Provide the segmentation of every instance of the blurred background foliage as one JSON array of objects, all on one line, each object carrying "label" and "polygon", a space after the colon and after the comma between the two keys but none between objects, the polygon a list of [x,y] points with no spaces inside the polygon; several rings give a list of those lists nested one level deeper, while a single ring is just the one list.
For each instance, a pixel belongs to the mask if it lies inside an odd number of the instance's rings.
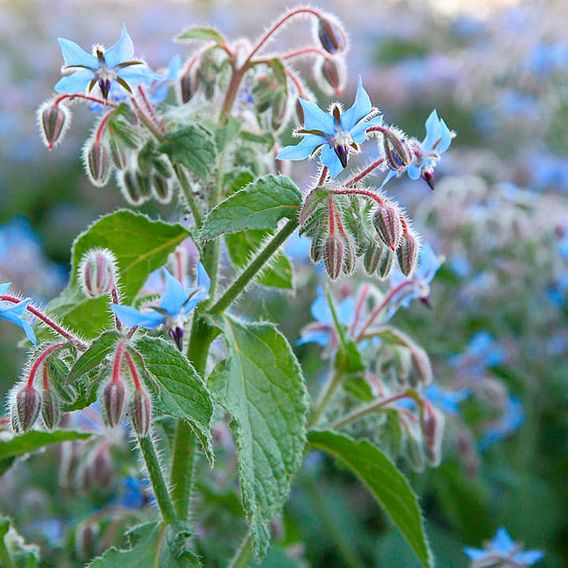
[{"label": "blurred background foliage", "polygon": [[[420,2],[392,0],[319,1],[320,6],[340,16],[350,34],[349,77],[344,98],[349,102],[359,73],[372,99],[407,132],[420,134],[430,109],[435,106],[458,136],[441,166],[438,186],[433,194],[425,185],[396,182],[388,186],[407,206],[419,230],[446,261],[432,284],[431,310],[417,303],[397,315],[397,324],[418,339],[432,357],[437,382],[455,391],[472,389],[479,393],[448,414],[443,465],[410,478],[422,497],[433,547],[441,567],[466,566],[462,546],[478,546],[505,525],[517,539],[548,552],[542,566],[568,566],[568,526],[567,522],[568,428],[566,405],[568,366],[568,19],[565,0],[435,0]],[[155,70],[166,66],[171,56],[185,50],[170,39],[189,24],[214,24],[230,37],[253,35],[290,3],[276,0],[235,2],[62,0],[0,2],[0,278],[41,302],[54,296],[65,283],[71,240],[100,214],[125,205],[113,183],[103,189],[92,188],[82,172],[80,149],[93,120],[86,108],[77,109],[68,139],[54,153],[46,151],[36,133],[35,111],[59,77],[60,56],[56,38],[61,35],[83,44],[112,42],[125,21],[139,52]],[[367,495],[348,474],[316,458],[303,471],[281,525],[275,529],[280,545],[314,566],[415,566],[415,561]],[[130,470],[117,450],[115,479],[98,492],[77,494],[56,486],[58,454],[36,455],[0,482],[0,508],[15,518],[20,532],[44,548],[46,566],[74,566],[78,557],[66,544],[77,539],[75,530],[87,516],[121,500],[128,491]],[[317,274],[306,262],[306,248],[297,240],[286,247],[296,264],[298,292],[294,297],[255,291],[239,304],[241,313],[254,312],[280,322],[292,342],[306,323],[318,283]],[[0,326],[0,391],[8,392],[23,361],[14,330]],[[233,492],[201,487],[203,524],[225,522],[229,535],[235,521],[211,515],[217,505],[241,507]],[[322,368],[317,347],[301,347],[297,351],[312,384]],[[285,37],[286,46],[303,45],[302,33],[311,34],[308,26],[293,26]],[[309,163],[293,171],[308,180],[313,170]],[[134,510],[147,505],[137,484]],[[502,406],[494,416],[482,399]],[[217,550],[204,551],[212,560],[230,540]],[[352,292],[346,284],[338,286],[339,295]],[[151,205],[148,213],[172,214]],[[297,65],[310,76],[309,62]]]}]

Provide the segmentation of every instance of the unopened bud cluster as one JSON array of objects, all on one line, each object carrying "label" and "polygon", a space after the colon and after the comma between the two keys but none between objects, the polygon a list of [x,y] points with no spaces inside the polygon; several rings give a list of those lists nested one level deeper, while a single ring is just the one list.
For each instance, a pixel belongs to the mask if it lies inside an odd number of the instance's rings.
[{"label": "unopened bud cluster", "polygon": [[392,201],[371,190],[341,190],[341,194],[327,188],[318,188],[307,195],[300,214],[301,232],[312,239],[310,255],[314,263],[323,259],[326,270],[331,279],[335,280],[342,274],[349,274],[355,270],[357,257],[361,258],[365,270],[370,274],[375,274],[383,280],[390,275],[395,258],[404,276],[410,276],[416,267],[420,247],[419,238],[410,227],[410,223],[401,208]]},{"label": "unopened bud cluster", "polygon": [[99,248],[89,250],[84,256],[79,267],[79,280],[86,295],[92,298],[97,298],[109,294],[116,287],[117,271],[116,259],[111,250]]}]

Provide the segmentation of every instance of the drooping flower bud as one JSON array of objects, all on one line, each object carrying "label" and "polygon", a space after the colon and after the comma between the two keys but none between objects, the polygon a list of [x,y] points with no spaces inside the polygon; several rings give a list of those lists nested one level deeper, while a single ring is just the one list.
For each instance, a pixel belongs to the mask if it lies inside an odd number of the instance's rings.
[{"label": "drooping flower bud", "polygon": [[46,102],[40,106],[37,112],[37,120],[42,139],[47,148],[51,150],[62,141],[71,122],[71,114],[67,106],[63,104],[54,105],[52,102]]},{"label": "drooping flower bud", "polygon": [[431,384],[433,380],[433,374],[430,359],[427,353],[424,349],[412,342],[409,345],[413,365],[416,373],[416,376],[412,386],[417,386],[419,383],[425,386]]},{"label": "drooping flower bud", "polygon": [[41,398],[40,394],[33,385],[26,385],[17,393],[15,402],[17,419],[19,424],[19,427],[22,432],[25,432],[31,428],[37,419],[40,411],[41,403]]},{"label": "drooping flower bud", "polygon": [[327,15],[318,17],[317,31],[317,35],[324,50],[333,55],[333,54],[346,50],[346,38],[345,33],[337,20],[331,16]]},{"label": "drooping flower bud", "polygon": [[92,298],[97,298],[110,293],[116,284],[116,279],[117,269],[115,256],[109,249],[95,248],[89,250],[83,257],[80,265],[79,272],[80,282],[86,295]]},{"label": "drooping flower bud", "polygon": [[110,452],[108,446],[104,444],[100,444],[95,450],[89,459],[88,474],[90,478],[91,486],[97,487],[104,490],[109,488],[112,484],[114,476],[112,457]]},{"label": "drooping flower bud", "polygon": [[55,428],[59,425],[61,418],[61,406],[59,397],[53,389],[49,388],[43,388],[41,396],[41,414],[44,425],[49,431]]},{"label": "drooping flower bud", "polygon": [[75,533],[75,553],[79,560],[86,561],[96,556],[99,541],[98,534],[98,528],[94,523],[88,522],[83,522],[78,527]]},{"label": "drooping flower bud", "polygon": [[168,179],[164,177],[160,174],[156,172],[154,172],[151,177],[151,189],[153,197],[160,203],[165,204],[170,203],[173,196],[173,189],[172,185],[168,181]]},{"label": "drooping flower bud", "polygon": [[403,420],[407,426],[407,433],[405,441],[405,455],[411,468],[416,472],[420,472],[424,471],[425,467],[424,444],[423,446],[420,428],[412,421],[408,420],[401,416],[400,420]]},{"label": "drooping flower bud", "polygon": [[119,425],[122,420],[124,414],[126,394],[126,390],[124,384],[120,381],[111,381],[103,388],[103,398],[104,418],[107,425],[111,427],[115,427]]},{"label": "drooping flower bud", "polygon": [[336,280],[341,273],[343,267],[345,252],[345,246],[342,238],[335,234],[332,234],[327,237],[325,244],[324,264],[327,272],[331,280]]},{"label": "drooping flower bud", "polygon": [[407,277],[411,276],[417,264],[420,245],[418,238],[412,231],[408,230],[401,235],[399,246],[396,252],[399,265],[402,273]]},{"label": "drooping flower bud", "polygon": [[317,67],[315,68],[317,77],[322,77],[321,85],[323,89],[329,92],[329,86],[331,89],[331,94],[340,95],[343,90],[345,82],[345,76],[344,63],[342,58],[326,58],[321,61],[316,63]]},{"label": "drooping flower bud", "polygon": [[190,70],[188,70],[180,76],[179,90],[181,103],[184,104],[188,103],[194,96],[194,91],[192,75]]},{"label": "drooping flower bud", "polygon": [[151,423],[152,405],[149,395],[143,390],[137,389],[134,393],[131,405],[130,416],[133,428],[139,436],[146,436],[149,431]]},{"label": "drooping flower bud", "polygon": [[383,133],[383,152],[386,163],[391,170],[398,172],[404,170],[412,161],[412,154],[409,148],[404,135],[396,129],[389,129]]},{"label": "drooping flower bud", "polygon": [[394,252],[398,247],[402,231],[402,226],[400,218],[401,213],[399,208],[391,202],[385,200],[382,204],[378,205],[373,215],[372,221],[375,228],[382,241]]},{"label": "drooping flower bud", "polygon": [[388,249],[388,247],[383,247],[381,251],[381,258],[378,269],[378,274],[381,279],[385,279],[389,277],[394,263],[394,255],[391,250]]},{"label": "drooping flower bud", "polygon": [[356,266],[356,259],[357,261],[355,245],[352,238],[349,235],[345,234],[341,236],[343,236],[343,241],[345,246],[344,253],[343,272],[347,275],[351,274],[355,270]]},{"label": "drooping flower bud", "polygon": [[376,272],[382,257],[382,253],[383,245],[372,242],[370,242],[365,249],[363,256],[363,265],[365,269],[368,274],[372,274]]},{"label": "drooping flower bud", "polygon": [[271,104],[271,110],[272,114],[271,119],[271,126],[274,131],[279,131],[287,124],[288,100],[288,95],[287,91],[283,89],[279,89],[273,96]]},{"label": "drooping flower bud", "polygon": [[310,257],[313,263],[318,263],[322,259],[323,255],[323,245],[322,240],[316,237],[312,240],[310,248]]},{"label": "drooping flower bud", "polygon": [[126,144],[120,139],[116,137],[111,137],[109,143],[109,148],[113,164],[119,170],[124,170],[128,164],[128,148]]},{"label": "drooping flower bud", "polygon": [[441,459],[441,446],[444,432],[445,418],[442,412],[438,409],[427,403],[424,409],[424,413],[422,419],[422,429],[427,458],[429,462],[433,467],[437,467],[440,463]]},{"label": "drooping flower bud", "polygon": [[137,173],[135,170],[128,169],[118,173],[117,180],[123,196],[128,203],[134,206],[141,206],[146,200],[143,195],[142,190],[139,184]]},{"label": "drooping flower bud", "polygon": [[110,152],[105,142],[95,138],[87,141],[84,148],[84,161],[86,172],[92,184],[98,187],[104,187],[108,182],[113,169]]}]

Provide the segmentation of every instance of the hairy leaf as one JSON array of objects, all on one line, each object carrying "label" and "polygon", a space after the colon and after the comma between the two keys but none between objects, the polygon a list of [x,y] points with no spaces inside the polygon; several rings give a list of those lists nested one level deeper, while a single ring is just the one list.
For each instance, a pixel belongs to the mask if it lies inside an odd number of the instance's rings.
[{"label": "hairy leaf", "polygon": [[120,336],[117,331],[109,331],[102,334],[92,342],[88,349],[82,353],[73,366],[70,372],[67,380],[67,384],[71,384],[75,379],[87,373],[99,365],[109,354],[113,352],[116,344]]}]

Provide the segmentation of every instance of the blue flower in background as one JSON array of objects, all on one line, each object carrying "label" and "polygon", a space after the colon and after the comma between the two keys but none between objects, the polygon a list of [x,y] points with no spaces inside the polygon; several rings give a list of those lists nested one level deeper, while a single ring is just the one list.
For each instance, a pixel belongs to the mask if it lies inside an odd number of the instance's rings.
[{"label": "blue flower in background", "polygon": [[431,384],[422,391],[423,396],[430,402],[444,412],[448,414],[459,414],[460,410],[459,405],[471,395],[470,390],[466,388],[455,390],[444,389],[436,384]]},{"label": "blue flower in background", "polygon": [[[22,300],[16,304],[6,301],[0,301],[0,318],[15,324],[21,328],[25,333],[28,339],[35,345],[36,341],[35,335],[32,327],[28,321],[23,317],[25,316],[29,300]],[[0,284],[0,296],[6,295],[10,287],[10,283]]]},{"label": "blue flower in background", "polygon": [[141,480],[134,477],[127,476],[122,481],[122,491],[119,500],[120,506],[130,509],[140,509],[154,500],[153,496],[151,494],[151,484],[148,478]]},{"label": "blue flower in background", "polygon": [[162,102],[167,98],[169,87],[178,79],[181,68],[181,59],[179,54],[174,56],[170,60],[166,73],[158,75],[156,79],[151,86],[150,99],[153,104],[158,104]]},{"label": "blue flower in background", "polygon": [[73,94],[89,92],[98,84],[103,98],[107,101],[112,87],[116,81],[127,93],[132,93],[132,88],[142,82],[160,78],[150,70],[143,61],[134,58],[134,49],[132,41],[123,24],[120,38],[110,49],[106,50],[100,46],[95,46],[91,55],[75,43],[69,40],[61,38],[58,39],[65,64],[62,69],[64,73],[70,71],[70,75],[64,76],[55,86],[56,93]]},{"label": "blue flower in background", "polygon": [[[304,328],[301,338],[297,342],[298,345],[309,343],[315,343],[323,348],[334,345],[335,339],[335,329],[332,314],[327,301],[324,290],[320,287],[318,290],[317,296],[311,307],[311,314],[316,323],[310,324]],[[355,316],[355,298],[352,296],[347,296],[337,305],[336,310],[337,317],[340,323],[347,326],[351,324]]]},{"label": "blue flower in background", "polygon": [[159,306],[149,306],[141,311],[129,306],[112,305],[113,311],[123,324],[131,327],[138,326],[153,330],[163,324],[181,352],[183,339],[183,325],[188,315],[197,305],[208,297],[210,286],[210,279],[203,265],[199,263],[197,267],[197,281],[196,286],[188,290],[164,268],[163,272],[166,282],[165,291]]},{"label": "blue flower in background", "polygon": [[495,444],[501,441],[519,429],[524,422],[525,418],[522,402],[516,396],[510,396],[507,400],[505,410],[498,420],[488,425],[478,443],[478,447],[481,452],[485,451]]},{"label": "blue flower in background", "polygon": [[382,116],[375,116],[365,120],[374,111],[368,95],[363,87],[360,76],[354,105],[342,114],[340,105],[334,104],[330,113],[326,113],[314,103],[303,99],[299,99],[304,113],[304,128],[296,132],[304,137],[300,143],[294,146],[287,146],[280,151],[277,158],[281,160],[305,160],[321,149],[320,159],[323,165],[327,166],[332,178],[337,177],[347,165],[350,151],[358,151],[358,145],[366,141],[366,130],[372,126],[380,126],[382,122]]},{"label": "blue flower in background", "polygon": [[469,373],[473,375],[481,375],[487,368],[499,366],[504,362],[506,354],[503,348],[499,346],[492,334],[486,331],[479,331],[473,337],[468,344],[466,349],[463,353],[450,357],[449,361],[452,366],[459,367],[466,367]]},{"label": "blue flower in background", "polygon": [[484,548],[480,548],[465,547],[464,552],[472,561],[472,568],[478,568],[493,566],[508,566],[518,568],[535,564],[541,560],[545,555],[544,551],[536,550],[523,551],[521,545],[513,540],[508,531],[504,528],[499,528],[492,540],[484,544]]}]

